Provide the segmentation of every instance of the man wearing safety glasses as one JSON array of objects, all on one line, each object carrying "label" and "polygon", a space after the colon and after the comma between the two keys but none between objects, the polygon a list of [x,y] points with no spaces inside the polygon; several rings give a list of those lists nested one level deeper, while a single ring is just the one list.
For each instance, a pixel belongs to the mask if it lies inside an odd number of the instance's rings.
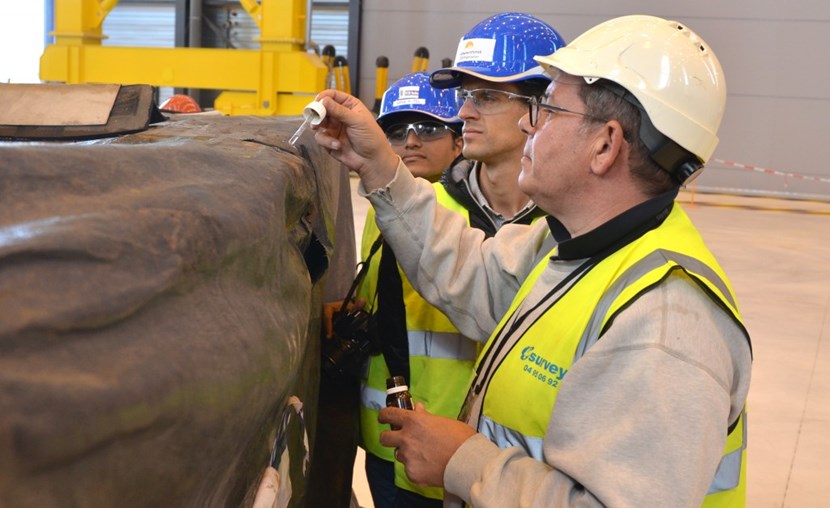
[{"label": "man wearing safety glasses", "polygon": [[436,71],[431,76],[432,85],[440,89],[455,89],[462,104],[459,115],[464,122],[463,135],[465,161],[452,168],[444,178],[447,193],[470,209],[471,223],[484,229],[490,236],[505,223],[528,223],[543,214],[516,185],[525,138],[518,126],[518,121],[527,111],[529,101],[542,95],[550,81],[532,56],[550,54],[565,45],[565,41],[557,31],[547,24],[528,14],[508,12],[495,15],[483,20],[460,39],[454,66]]},{"label": "man wearing safety glasses", "polygon": [[[417,492],[397,485],[393,451],[380,445],[379,436],[389,426],[378,423],[378,411],[385,406],[387,377],[400,375],[405,377],[412,393],[424,394],[436,412],[451,417],[457,413],[476,352],[475,343],[460,335],[443,314],[421,298],[399,272],[394,253],[382,241],[372,208],[367,215],[361,244],[362,275],[355,298],[371,316],[371,329],[377,329],[378,349],[370,357],[360,381],[360,445],[366,452],[365,469],[375,508],[440,506],[443,495],[439,488]],[[384,93],[377,122],[383,130],[392,150],[407,164],[414,176],[436,183],[446,168],[461,158],[461,121],[458,116],[459,102],[455,91],[434,89],[430,84],[428,72],[415,72],[407,75],[392,84]],[[454,391],[455,397],[436,397],[430,378],[440,375],[445,393]],[[454,355],[437,355],[438,351],[453,351]],[[405,478],[401,467],[398,471],[401,485]],[[441,358],[433,363],[428,351]]]}]

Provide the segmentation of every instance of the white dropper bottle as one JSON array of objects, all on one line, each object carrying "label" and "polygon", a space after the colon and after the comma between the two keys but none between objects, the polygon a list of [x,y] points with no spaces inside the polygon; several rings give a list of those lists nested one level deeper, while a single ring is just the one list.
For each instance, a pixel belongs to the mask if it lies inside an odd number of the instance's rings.
[{"label": "white dropper bottle", "polygon": [[289,140],[289,144],[296,147],[296,143],[303,132],[311,125],[315,126],[320,124],[326,116],[326,111],[321,102],[315,100],[311,102],[304,108],[303,115],[304,119],[302,123]]}]

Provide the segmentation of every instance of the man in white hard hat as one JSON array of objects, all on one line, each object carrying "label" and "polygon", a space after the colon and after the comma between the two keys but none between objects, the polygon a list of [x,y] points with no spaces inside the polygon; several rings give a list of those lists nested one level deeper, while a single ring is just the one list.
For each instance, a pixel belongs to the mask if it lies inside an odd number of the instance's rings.
[{"label": "man in white hard hat", "polygon": [[750,379],[751,347],[728,279],[675,199],[679,187],[695,176],[715,150],[726,94],[722,68],[708,45],[684,24],[648,16],[625,16],[598,25],[552,55],[537,58],[553,79],[542,102],[533,101],[519,124],[527,136],[519,185],[550,217],[546,223],[504,227],[490,240],[435,204],[432,187],[416,182],[387,146],[369,111],[358,100],[332,90],[320,94],[329,116],[315,137],[332,155],[359,174],[384,236],[400,254],[398,261],[422,295],[446,313],[466,336],[490,337],[478,360],[460,421],[432,415],[421,405],[414,411],[383,409],[379,419],[401,429],[381,434],[381,443],[394,448],[412,481],[438,486],[474,507],[545,506],[742,506],[745,502],[745,405]]}]

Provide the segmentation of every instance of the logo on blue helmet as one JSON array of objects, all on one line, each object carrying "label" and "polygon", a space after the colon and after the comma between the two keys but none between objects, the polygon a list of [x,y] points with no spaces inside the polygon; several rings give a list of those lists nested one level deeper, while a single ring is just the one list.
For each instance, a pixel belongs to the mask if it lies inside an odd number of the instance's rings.
[{"label": "logo on blue helmet", "polygon": [[451,88],[459,86],[463,75],[471,75],[488,81],[501,82],[514,82],[537,78],[549,80],[542,67],[534,60],[534,56],[549,55],[565,45],[564,39],[553,27],[528,14],[509,12],[491,16],[478,24],[460,39],[453,67],[445,68],[434,72],[431,77],[432,85],[437,88]]},{"label": "logo on blue helmet", "polygon": [[449,124],[461,124],[458,114],[461,105],[455,91],[438,89],[434,88],[430,83],[429,73],[421,72],[416,72],[406,75],[391,85],[383,95],[380,111],[377,121],[383,129],[397,122],[396,117],[400,117],[406,114],[419,113]]}]

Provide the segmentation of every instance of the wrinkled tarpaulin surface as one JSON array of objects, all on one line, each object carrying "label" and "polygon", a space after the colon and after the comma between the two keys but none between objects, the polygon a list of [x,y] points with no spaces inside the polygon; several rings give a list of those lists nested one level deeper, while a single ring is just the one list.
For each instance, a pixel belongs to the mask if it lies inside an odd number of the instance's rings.
[{"label": "wrinkled tarpaulin surface", "polygon": [[[319,312],[324,282],[312,282],[330,255],[329,279],[338,274],[332,294],[344,294],[354,270],[354,244],[347,176],[315,143],[298,152],[285,141],[299,124],[295,119],[203,116],[177,120],[122,138],[68,145],[56,143],[0,143],[0,506],[237,506],[249,499],[267,462],[277,422],[288,396],[296,394],[306,403],[306,416],[313,429],[319,370]],[[299,433],[295,427],[290,442],[295,499],[302,499],[305,486],[300,474]],[[336,233],[342,236],[341,245],[334,249]]]}]

